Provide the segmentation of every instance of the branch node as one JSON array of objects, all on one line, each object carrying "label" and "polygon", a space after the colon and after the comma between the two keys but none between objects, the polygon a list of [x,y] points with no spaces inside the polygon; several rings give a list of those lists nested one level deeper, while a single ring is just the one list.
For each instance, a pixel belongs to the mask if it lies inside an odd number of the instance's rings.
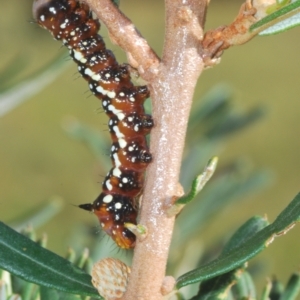
[{"label": "branch node", "polygon": [[161,288],[161,292],[163,296],[168,296],[167,299],[175,292],[174,290],[175,284],[176,286],[176,281],[174,277],[170,276],[166,276],[163,281]]},{"label": "branch node", "polygon": [[208,31],[205,35],[202,44],[202,54],[206,59],[209,66],[214,59],[218,58],[222,55],[223,51],[234,45],[239,45],[245,43],[254,37],[255,33],[251,33],[249,29],[257,20],[255,16],[257,9],[253,5],[251,0],[247,0],[242,5],[236,18],[231,24],[227,26],[223,26],[213,30]]},{"label": "branch node", "polygon": [[147,227],[145,225],[139,224],[136,225],[131,223],[125,223],[125,227],[133,233],[134,233],[139,241],[142,241],[147,237],[148,231]]},{"label": "branch node", "polygon": [[196,39],[201,40],[203,39],[203,30],[199,23],[197,16],[194,13],[189,6],[183,6],[179,8],[177,13],[178,19],[181,23],[181,25],[185,25],[189,24],[190,29],[189,27],[191,33]]}]

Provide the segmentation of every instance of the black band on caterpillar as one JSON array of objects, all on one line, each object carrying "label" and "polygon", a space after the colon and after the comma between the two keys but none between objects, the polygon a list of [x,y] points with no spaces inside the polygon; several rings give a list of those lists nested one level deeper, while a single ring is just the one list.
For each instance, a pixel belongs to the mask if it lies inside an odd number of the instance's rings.
[{"label": "black band on caterpillar", "polygon": [[99,21],[92,18],[92,14],[88,6],[75,0],[36,0],[33,7],[34,15],[39,25],[51,32],[55,39],[61,40],[68,49],[73,60],[77,63],[80,74],[88,81],[90,89],[95,96],[101,100],[103,108],[110,119],[108,124],[112,140],[111,157],[113,167],[106,176],[102,185],[103,191],[93,203],[78,205],[83,209],[94,212],[97,216],[104,231],[112,237],[120,248],[132,248],[135,244],[135,236],[123,224],[130,223],[136,224],[137,212],[135,205],[136,198],[140,195],[144,180],[144,172],[152,158],[149,152],[145,136],[149,133],[153,125],[152,117],[145,114],[143,103],[150,94],[146,86],[134,86],[126,66],[118,64],[112,52],[106,48],[102,38],[98,33],[100,26]]}]

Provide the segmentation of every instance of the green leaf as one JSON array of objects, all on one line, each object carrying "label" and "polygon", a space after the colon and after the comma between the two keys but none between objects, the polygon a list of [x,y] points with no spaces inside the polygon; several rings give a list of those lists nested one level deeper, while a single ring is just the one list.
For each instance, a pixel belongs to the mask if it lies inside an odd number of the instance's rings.
[{"label": "green leaf", "polygon": [[43,287],[40,288],[41,299],[46,300],[59,300],[59,296],[58,291],[48,288],[44,287]]},{"label": "green leaf", "polygon": [[222,84],[218,84],[209,90],[204,96],[199,99],[198,103],[203,103],[197,107],[191,112],[191,116],[189,119],[189,126],[188,124],[189,131],[194,128],[199,131],[199,128],[203,127],[203,124],[201,124],[204,120],[210,121],[213,119],[218,118],[223,115],[227,113],[230,109],[230,102],[233,98],[233,94],[232,90],[229,86]]},{"label": "green leaf", "polygon": [[228,135],[236,132],[250,125],[259,120],[265,115],[266,111],[265,107],[258,106],[249,111],[244,114],[238,113],[233,112],[229,113],[221,119],[211,128],[204,133],[208,138],[223,138]]},{"label": "green leaf", "polygon": [[29,223],[32,228],[36,229],[42,226],[50,220],[59,213],[62,209],[64,205],[63,199],[58,196],[53,196],[46,204],[33,208],[31,208],[30,211],[20,216],[15,220],[8,222],[16,231],[20,231],[22,229],[26,228]]},{"label": "green leaf", "polygon": [[250,27],[250,31],[256,30],[261,31],[258,35],[267,35],[279,33],[300,25],[300,0],[297,0],[279,9],[263,18],[259,21]]},{"label": "green leaf", "polygon": [[221,255],[225,255],[230,253],[233,249],[238,247],[251,237],[262,229],[266,227],[269,223],[266,219],[260,216],[254,216],[244,223],[234,234],[226,244],[223,249]]},{"label": "green leaf", "polygon": [[261,300],[269,300],[270,298],[269,296],[272,288],[272,284],[270,280],[268,279],[267,278],[267,282],[265,286],[264,287],[262,295],[260,299]]},{"label": "green leaf", "polygon": [[237,299],[257,299],[256,295],[256,291],[253,280],[252,279],[250,275],[247,271],[244,271],[238,279],[236,285],[234,285],[233,289],[233,293],[235,294]]},{"label": "green leaf", "polygon": [[279,215],[273,223],[267,226],[248,239],[242,244],[235,248],[230,252],[223,255],[197,269],[191,271],[179,277],[176,285],[178,289],[184,286],[212,278],[230,271],[240,266],[255,256],[269,245],[274,239],[274,238],[287,232],[294,224],[300,220],[300,192],[294,199]]},{"label": "green leaf", "polygon": [[197,295],[190,299],[191,300],[205,300],[209,299],[210,300],[227,299],[231,286],[235,283],[237,279],[240,275],[238,271],[234,270],[232,271],[212,279],[202,282],[200,288],[198,295]]},{"label": "green leaf", "polygon": [[[202,283],[201,284],[200,292],[192,300],[207,298],[211,299],[218,298],[219,294],[225,295],[225,294],[233,283],[238,282],[234,287],[236,291],[239,295],[238,300],[251,295],[255,298],[253,295],[255,295],[255,289],[251,278],[249,274],[245,271],[238,267],[237,269],[213,278]],[[236,248],[237,248],[244,242],[256,233],[268,225],[268,223],[266,219],[259,216],[256,216],[251,218],[240,227],[226,244],[221,254],[223,256],[229,253]]]},{"label": "green leaf", "polygon": [[184,245],[201,230],[201,227],[205,225],[210,217],[221,210],[226,206],[235,201],[244,199],[245,195],[249,194],[249,192],[253,193],[263,186],[265,186],[270,177],[269,173],[263,171],[259,171],[249,175],[245,178],[238,172],[232,176],[225,175],[218,178],[214,178],[214,181],[210,182],[202,192],[201,195],[201,201],[199,200],[193,201],[190,205],[186,206],[179,216],[175,225],[176,229],[180,233],[173,238],[172,244],[172,248],[178,249]]},{"label": "green leaf", "polygon": [[0,268],[7,270],[8,272],[25,280],[43,286],[48,287],[69,293],[92,296],[98,299],[102,299],[91,283],[91,276],[80,269],[72,265],[70,262],[50,251],[41,247],[36,243],[32,241],[0,222]]},{"label": "green leaf", "polygon": [[41,68],[32,75],[28,76],[24,80],[4,86],[0,86],[0,117],[5,115],[28,99],[42,90],[46,86],[54,80],[57,79],[58,74],[62,72],[67,66],[65,58],[65,52],[64,54],[56,58],[49,64]]},{"label": "green leaf", "polygon": [[295,300],[298,295],[300,291],[300,275],[298,271],[297,273],[293,274],[289,280],[285,289],[280,297],[280,299],[278,300]]},{"label": "green leaf", "polygon": [[190,192],[187,194],[179,198],[175,203],[175,205],[178,204],[186,204],[193,200],[196,196],[203,188],[212,176],[216,168],[218,160],[218,157],[212,157],[208,162],[203,172],[194,179],[192,183]]},{"label": "green leaf", "polygon": [[272,282],[272,287],[269,295],[269,299],[280,299],[281,296],[284,290],[283,284],[279,281],[277,279],[273,279]]}]

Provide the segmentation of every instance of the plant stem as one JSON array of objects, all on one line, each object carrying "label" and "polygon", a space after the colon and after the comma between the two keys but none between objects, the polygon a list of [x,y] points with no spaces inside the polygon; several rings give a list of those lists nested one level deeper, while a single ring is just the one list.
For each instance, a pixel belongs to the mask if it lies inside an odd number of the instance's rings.
[{"label": "plant stem", "polygon": [[[193,33],[195,20],[195,15],[199,14],[204,5],[198,0],[183,1],[179,0],[166,0],[166,36],[163,55],[158,75],[149,84],[153,109],[153,117],[155,125],[151,133],[150,151],[154,156],[153,162],[148,169],[141,210],[140,223],[148,227],[148,236],[144,241],[138,242],[135,249],[130,280],[124,299],[128,300],[136,299],[155,300],[162,299],[161,288],[165,275],[165,271],[175,218],[168,218],[166,214],[166,207],[171,205],[173,196],[177,194],[179,175],[185,138],[187,123],[196,83],[200,73],[203,69],[203,63],[198,54],[197,47],[199,40]],[[178,17],[178,13],[184,2],[186,8],[191,10],[195,14],[185,25]]]},{"label": "plant stem", "polygon": [[[149,235],[142,241],[138,241],[135,248],[131,274],[127,291],[122,299],[127,300],[137,299],[142,300],[158,300],[163,298],[161,291],[162,284],[165,277],[165,271],[175,218],[169,218],[165,211],[172,203],[173,196],[178,195],[179,176],[189,113],[197,80],[204,67],[203,62],[199,54],[199,46],[202,35],[202,29],[199,24],[204,24],[207,0],[165,0],[166,14],[166,34],[163,54],[161,63],[157,66],[157,60],[153,60],[157,71],[155,76],[147,76],[147,71],[140,75],[148,80],[148,87],[150,88],[155,126],[151,132],[151,138],[150,151],[154,158],[147,171],[147,177],[144,189],[139,223],[147,227]],[[112,27],[108,27],[114,37],[118,37],[117,44],[123,45],[122,39],[129,39],[124,32],[119,37]],[[106,4],[107,0],[87,0],[94,10],[93,3],[97,3],[98,8],[102,2]],[[137,50],[131,48],[131,56],[138,57]],[[151,54],[143,59],[149,61]],[[135,40],[131,40],[130,43],[137,44]],[[120,19],[125,17],[120,14]],[[113,22],[118,22],[114,18]]]}]

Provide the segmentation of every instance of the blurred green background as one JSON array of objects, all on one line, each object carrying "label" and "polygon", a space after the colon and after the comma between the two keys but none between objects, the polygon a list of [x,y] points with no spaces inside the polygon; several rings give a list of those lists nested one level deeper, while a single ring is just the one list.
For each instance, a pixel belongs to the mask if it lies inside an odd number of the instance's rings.
[{"label": "blurred green background", "polygon": [[[97,232],[97,220],[92,216],[76,208],[78,204],[90,202],[99,194],[101,187],[100,183],[107,170],[107,166],[102,165],[85,145],[68,137],[62,128],[64,122],[70,115],[100,132],[106,131],[106,116],[102,113],[100,102],[88,93],[87,83],[79,78],[75,65],[70,61],[67,68],[48,86],[36,95],[0,119],[0,220],[8,222],[44,203],[53,195],[61,195],[66,205],[61,213],[37,232],[48,232],[50,249],[62,255],[70,244],[81,249],[86,246],[81,238],[77,240],[76,233],[81,234],[80,227],[83,223],[93,226]],[[223,209],[215,219],[206,226],[202,239],[205,247],[212,244],[220,238],[225,239],[248,218],[255,214],[267,214],[271,222],[300,190],[300,140],[299,136],[300,128],[300,63],[299,56],[300,50],[299,27],[282,34],[268,37],[258,37],[245,45],[230,49],[223,56],[221,64],[205,72],[199,81],[194,99],[198,99],[217,83],[228,83],[235,92],[234,106],[243,111],[260,104],[268,108],[266,117],[240,133],[230,137],[226,142],[226,147],[217,148],[210,156],[219,155],[221,167],[236,158],[245,158],[251,162],[251,168],[266,168],[273,171],[275,181],[261,192],[247,197],[246,201]],[[59,43],[53,41],[49,33],[39,28],[33,21],[31,11],[32,0],[1,0],[2,14],[0,22],[1,39],[0,48],[1,53],[0,72],[12,62],[17,60],[21,71],[13,77],[15,81],[24,78],[65,51],[65,60],[69,60],[66,50],[61,48]],[[160,54],[162,49],[164,26],[164,14],[163,1],[143,1],[123,0],[120,8],[130,17],[153,48]],[[261,275],[262,281],[267,274],[278,274],[283,281],[287,280],[290,273],[299,268],[300,256],[300,225],[276,242],[257,258],[264,261],[265,269]],[[212,0],[207,17],[207,29],[230,23],[238,11],[242,1],[221,1]],[[109,48],[113,50],[121,62],[126,61],[124,54],[114,45],[109,44],[107,32],[103,29],[102,33]],[[103,149],[103,155],[109,162],[108,149]],[[78,240],[80,244],[74,245]]]}]

